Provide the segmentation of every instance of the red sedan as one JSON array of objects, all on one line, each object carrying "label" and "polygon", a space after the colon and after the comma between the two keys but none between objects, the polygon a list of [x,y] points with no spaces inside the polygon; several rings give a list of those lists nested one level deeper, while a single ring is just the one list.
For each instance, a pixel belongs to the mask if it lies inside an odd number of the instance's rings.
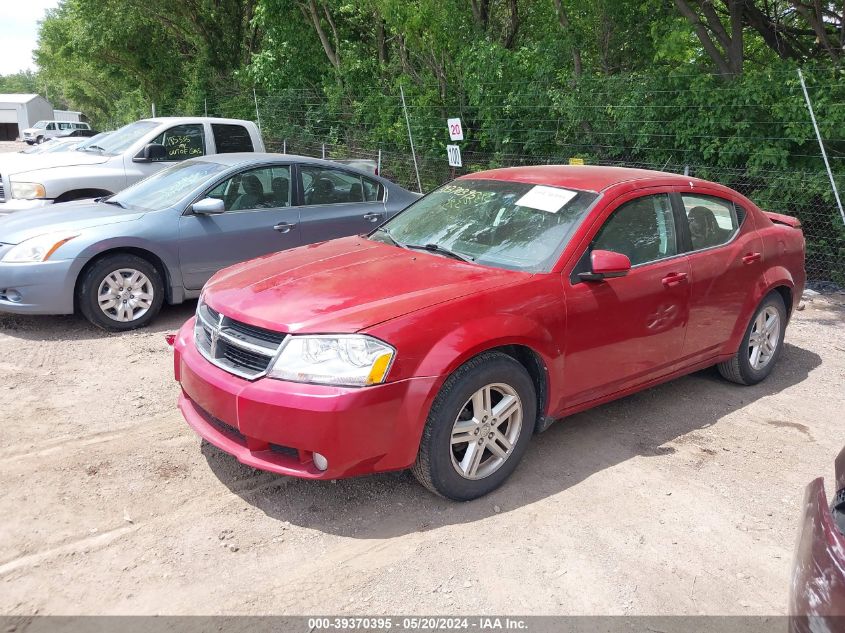
[{"label": "red sedan", "polygon": [[624,168],[543,166],[492,170],[462,177],[419,200],[370,235],[340,239],[265,256],[221,271],[206,286],[195,317],[184,325],[175,341],[175,372],[182,389],[179,405],[189,425],[202,437],[247,465],[301,478],[327,479],[409,468],[428,489],[454,500],[473,499],[498,487],[515,469],[532,435],[560,418],[714,364],[728,380],[747,385],[761,381],[771,372],[781,352],[786,325],[804,287],[804,239],[797,219],[761,210],[741,194],[721,185],[680,175]]}]

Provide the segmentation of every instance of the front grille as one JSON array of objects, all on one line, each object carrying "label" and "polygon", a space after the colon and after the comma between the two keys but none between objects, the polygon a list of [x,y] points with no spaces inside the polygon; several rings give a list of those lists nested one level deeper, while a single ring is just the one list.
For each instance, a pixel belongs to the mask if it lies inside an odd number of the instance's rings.
[{"label": "front grille", "polygon": [[265,375],[285,338],[285,334],[246,324],[223,315],[203,303],[198,306],[195,330],[195,344],[202,355],[212,363],[228,372],[243,378],[253,380]]},{"label": "front grille", "polygon": [[5,202],[5,193],[3,181],[2,174],[0,174],[0,202]]}]

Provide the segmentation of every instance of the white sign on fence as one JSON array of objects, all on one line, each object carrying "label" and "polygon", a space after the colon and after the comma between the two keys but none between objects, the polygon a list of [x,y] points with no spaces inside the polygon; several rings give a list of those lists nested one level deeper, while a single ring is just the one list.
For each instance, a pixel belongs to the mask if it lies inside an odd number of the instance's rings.
[{"label": "white sign on fence", "polygon": [[450,137],[450,140],[455,141],[460,141],[464,140],[463,130],[460,118],[451,118],[447,120],[447,124]]},{"label": "white sign on fence", "polygon": [[449,166],[454,167],[461,167],[462,165],[461,154],[459,146],[455,145],[447,145],[446,148],[447,149],[448,161]]}]

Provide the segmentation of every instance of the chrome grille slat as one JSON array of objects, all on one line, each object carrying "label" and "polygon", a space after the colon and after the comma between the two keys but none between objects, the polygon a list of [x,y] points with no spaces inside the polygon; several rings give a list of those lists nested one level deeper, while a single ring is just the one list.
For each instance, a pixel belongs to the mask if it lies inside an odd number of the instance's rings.
[{"label": "chrome grille slat", "polygon": [[226,371],[243,378],[252,380],[265,376],[287,335],[243,323],[221,314],[202,302],[198,307],[194,336],[195,344],[198,350],[208,361]]}]

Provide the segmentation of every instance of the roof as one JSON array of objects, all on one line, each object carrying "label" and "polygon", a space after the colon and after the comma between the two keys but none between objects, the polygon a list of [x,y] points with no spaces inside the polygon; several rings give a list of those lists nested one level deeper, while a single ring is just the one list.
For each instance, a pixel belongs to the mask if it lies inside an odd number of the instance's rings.
[{"label": "roof", "polygon": [[172,117],[150,117],[140,120],[150,121],[158,123],[178,123],[183,122],[187,123],[199,121],[206,121],[212,123],[230,123],[234,122],[241,123],[251,123],[253,122],[243,119],[224,118],[216,117],[194,116],[176,116]]},{"label": "roof", "polygon": [[5,103],[27,103],[41,96],[37,94],[0,94],[0,102]]},{"label": "roof", "polygon": [[324,160],[317,158],[291,154],[252,152],[239,152],[235,153],[227,153],[199,156],[191,159],[197,161],[213,162],[232,167],[246,164],[281,161],[321,165],[361,174],[375,180],[384,180],[384,177],[377,176],[350,165],[336,163],[328,159]]},{"label": "roof", "polygon": [[679,174],[650,170],[618,167],[596,166],[542,165],[534,166],[503,168],[484,171],[466,175],[460,178],[475,178],[514,181],[598,192],[620,183],[638,180],[676,181],[680,184],[687,184],[691,181],[702,182],[695,178]]}]

